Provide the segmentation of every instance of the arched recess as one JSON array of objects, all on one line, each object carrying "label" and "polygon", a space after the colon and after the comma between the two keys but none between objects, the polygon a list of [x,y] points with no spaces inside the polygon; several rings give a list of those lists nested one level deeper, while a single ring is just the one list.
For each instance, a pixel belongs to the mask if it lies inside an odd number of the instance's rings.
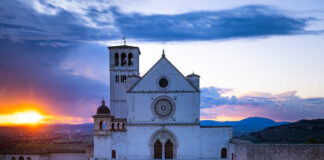
[{"label": "arched recess", "polygon": [[227,158],[227,149],[226,148],[222,148],[221,151],[221,158]]},{"label": "arched recess", "polygon": [[116,151],[114,150],[112,150],[112,159],[116,159]]},{"label": "arched recess", "polygon": [[125,130],[125,123],[123,123],[122,126],[122,130]]},{"label": "arched recess", "polygon": [[133,55],[134,54],[130,53],[128,55],[128,66],[132,66],[133,64]]},{"label": "arched recess", "polygon": [[115,130],[115,124],[113,122],[111,125],[111,130]]},{"label": "arched recess", "polygon": [[106,129],[106,123],[104,121],[100,121],[99,126],[99,130],[101,131],[105,131]]},{"label": "arched recess", "polygon": [[16,158],[14,157],[12,157],[11,160],[16,160]]},{"label": "arched recess", "polygon": [[127,54],[123,53],[121,55],[121,66],[125,66],[126,64],[126,55]]},{"label": "arched recess", "polygon": [[150,157],[153,159],[161,159],[159,158],[155,158],[156,155],[157,157],[159,153],[155,153],[160,151],[158,147],[160,142],[162,146],[162,157],[165,159],[176,159],[177,157],[177,149],[179,145],[176,137],[174,133],[167,129],[159,129],[151,135],[149,143],[150,149]]},{"label": "arched recess", "polygon": [[157,141],[154,143],[154,156],[153,154],[154,159],[162,159],[163,146],[161,142],[159,140],[155,140]]},{"label": "arched recess", "polygon": [[24,157],[23,156],[19,156],[18,160],[24,160]]},{"label": "arched recess", "polygon": [[115,53],[114,58],[114,66],[118,66],[119,64],[119,54],[117,53]]},{"label": "arched recess", "polygon": [[31,157],[27,157],[27,160],[32,160]]}]

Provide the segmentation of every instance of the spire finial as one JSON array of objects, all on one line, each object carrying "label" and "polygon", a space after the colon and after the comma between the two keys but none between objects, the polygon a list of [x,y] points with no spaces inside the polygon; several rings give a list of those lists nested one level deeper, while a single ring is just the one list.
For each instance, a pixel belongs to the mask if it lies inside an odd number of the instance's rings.
[{"label": "spire finial", "polygon": [[122,39],[123,39],[124,45],[126,45],[126,36],[124,35]]},{"label": "spire finial", "polygon": [[105,101],[103,96],[102,103],[102,105],[105,105]]},{"label": "spire finial", "polygon": [[165,53],[164,48],[162,52],[162,57],[165,57]]}]

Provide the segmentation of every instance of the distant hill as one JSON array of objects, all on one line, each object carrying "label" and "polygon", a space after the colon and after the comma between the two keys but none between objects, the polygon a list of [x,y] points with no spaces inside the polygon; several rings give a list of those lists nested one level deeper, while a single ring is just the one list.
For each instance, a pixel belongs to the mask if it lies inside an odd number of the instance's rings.
[{"label": "distant hill", "polygon": [[246,135],[252,132],[259,131],[268,127],[276,126],[290,123],[288,122],[276,122],[270,119],[259,117],[249,117],[251,118],[247,118],[240,121],[223,121],[225,122],[218,121],[204,120],[200,122],[201,124],[201,126],[232,126],[233,128],[233,133],[234,137],[238,137],[244,135]]},{"label": "distant hill", "polygon": [[316,119],[314,120],[301,120],[293,123],[277,126],[269,127],[261,131],[255,132],[250,133],[250,134],[245,136],[241,136],[240,139],[246,140],[250,141],[254,143],[324,143],[324,119]]}]

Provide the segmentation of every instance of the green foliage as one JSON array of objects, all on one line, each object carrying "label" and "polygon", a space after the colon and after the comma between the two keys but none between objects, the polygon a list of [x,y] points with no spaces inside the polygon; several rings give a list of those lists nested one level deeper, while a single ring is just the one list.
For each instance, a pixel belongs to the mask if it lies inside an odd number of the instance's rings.
[{"label": "green foliage", "polygon": [[311,137],[309,137],[308,139],[307,137],[307,142],[305,143],[310,144],[317,144],[318,143],[316,139]]},{"label": "green foliage", "polygon": [[302,120],[289,124],[281,125],[279,126],[269,127],[261,131],[251,133],[247,136],[243,136],[239,138],[250,141],[254,143],[283,143],[281,144],[288,143],[294,144],[301,143],[306,143],[310,144],[319,143],[324,143],[324,119],[317,119],[313,120]]}]

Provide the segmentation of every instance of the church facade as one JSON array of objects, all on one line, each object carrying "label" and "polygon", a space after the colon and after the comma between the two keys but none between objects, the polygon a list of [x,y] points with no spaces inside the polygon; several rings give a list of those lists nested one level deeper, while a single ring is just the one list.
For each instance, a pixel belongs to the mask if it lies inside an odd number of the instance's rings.
[{"label": "church facade", "polygon": [[139,58],[141,53],[138,47],[125,45],[109,47],[110,75],[110,108],[106,107],[104,100],[101,106],[98,107],[96,115],[93,116],[94,120],[94,160],[123,159],[138,159],[138,160],[151,159],[234,159],[234,146],[230,142],[232,135],[232,127],[204,127],[200,126],[200,78],[197,74],[192,74],[185,76],[168,60],[163,52],[162,56],[150,70],[142,76],[140,76],[139,69]]}]

